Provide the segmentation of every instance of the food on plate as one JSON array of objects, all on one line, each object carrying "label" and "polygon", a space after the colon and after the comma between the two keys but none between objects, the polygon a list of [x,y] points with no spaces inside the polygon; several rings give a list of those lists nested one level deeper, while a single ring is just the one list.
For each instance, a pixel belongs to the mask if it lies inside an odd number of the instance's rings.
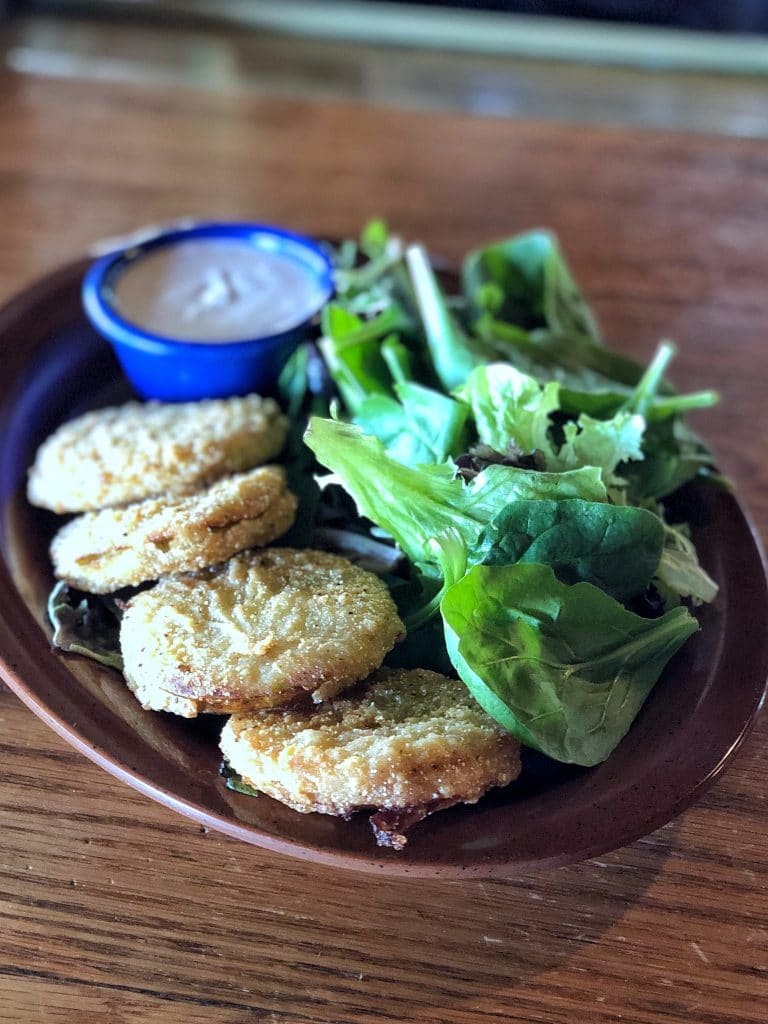
[{"label": "food on plate", "polygon": [[62,425],[39,448],[28,479],[28,497],[31,503],[59,513],[89,511],[133,502],[165,494],[191,494],[230,473],[240,472],[275,458],[284,446],[288,424],[275,401],[253,394],[242,397],[183,403],[131,403],[90,412]]},{"label": "food on plate", "polygon": [[[379,844],[402,848],[408,826],[453,803],[469,803],[518,777],[520,744],[556,761],[589,768],[611,756],[674,655],[699,627],[692,609],[718,596],[674,497],[686,483],[726,486],[707,447],[685,423],[685,413],[714,404],[715,393],[678,394],[666,376],[675,347],[662,342],[646,368],[609,349],[551,234],[532,231],[469,253],[449,295],[420,245],[406,248],[376,221],[367,227],[358,246],[348,241],[336,250],[335,297],[323,307],[320,337],[298,347],[279,378],[282,407],[258,396],[171,406],[134,404],[90,414],[60,428],[40,449],[29,480],[30,500],[63,512],[144,500],[141,504],[87,515],[60,530],[51,552],[59,582],[48,604],[56,644],[120,668],[143,707],[192,717],[204,712],[232,714],[221,740],[231,788],[266,792],[298,810],[344,815],[368,808]],[[160,577],[155,586],[130,595],[110,592]],[[231,476],[277,455],[285,443],[281,464]],[[275,539],[290,526],[279,547],[255,547]]]},{"label": "food on plate", "polygon": [[405,631],[386,585],[375,575],[334,554],[320,551],[267,548],[239,554],[225,563],[199,573],[171,576],[129,600],[122,620],[120,636],[126,680],[144,707],[192,717],[202,712],[238,712],[290,703],[309,693],[315,701],[326,700],[377,668]]},{"label": "food on plate", "polygon": [[265,466],[220,480],[202,492],[182,497],[153,498],[121,508],[111,508],[83,514],[61,528],[50,546],[55,575],[82,590],[96,594],[104,594],[159,578],[170,573],[199,570],[220,562],[247,548],[266,545],[286,532],[294,522],[297,500],[287,488],[283,467]]},{"label": "food on plate", "polygon": [[519,742],[482,710],[460,681],[426,670],[380,669],[354,689],[318,706],[232,715],[222,731],[221,748],[229,767],[248,785],[289,805],[297,811],[346,816],[363,809],[373,812],[372,822],[380,845],[403,847],[406,828],[432,812],[460,803],[474,803],[490,788],[509,784],[520,772]]}]

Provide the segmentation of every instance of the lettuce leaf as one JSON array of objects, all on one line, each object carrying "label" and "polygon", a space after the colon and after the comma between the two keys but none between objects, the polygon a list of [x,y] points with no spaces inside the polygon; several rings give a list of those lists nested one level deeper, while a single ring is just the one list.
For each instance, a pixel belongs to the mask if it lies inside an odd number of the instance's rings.
[{"label": "lettuce leaf", "polygon": [[548,461],[555,454],[549,435],[551,425],[550,414],[560,409],[559,384],[551,382],[542,387],[535,379],[504,363],[495,363],[477,368],[471,373],[464,386],[456,392],[457,396],[471,407],[478,436],[481,442],[502,453],[512,444],[526,455],[540,450]]},{"label": "lettuce leaf", "polygon": [[508,364],[496,363],[474,369],[463,388],[455,393],[470,405],[480,441],[503,453],[512,444],[526,454],[539,451],[548,471],[561,472],[587,466],[599,466],[607,484],[619,482],[616,471],[620,463],[643,458],[642,444],[646,423],[642,415],[632,411],[619,411],[610,419],[595,419],[586,414],[563,424],[563,444],[556,444],[551,433],[552,413],[561,413],[559,383],[550,382],[542,387],[535,379],[520,372]]},{"label": "lettuce leaf", "polygon": [[564,443],[555,455],[547,459],[547,468],[557,472],[588,465],[600,467],[607,485],[623,482],[616,472],[619,464],[644,458],[642,443],[647,423],[641,415],[625,412],[619,412],[609,420],[597,420],[585,414],[581,415],[576,422],[569,422],[564,427]]},{"label": "lettuce leaf", "polygon": [[359,404],[354,421],[366,434],[380,438],[391,458],[410,466],[442,462],[466,449],[467,443],[465,425],[469,410],[466,406],[439,392],[409,381],[401,381],[393,386],[398,399],[382,394],[369,396]]}]

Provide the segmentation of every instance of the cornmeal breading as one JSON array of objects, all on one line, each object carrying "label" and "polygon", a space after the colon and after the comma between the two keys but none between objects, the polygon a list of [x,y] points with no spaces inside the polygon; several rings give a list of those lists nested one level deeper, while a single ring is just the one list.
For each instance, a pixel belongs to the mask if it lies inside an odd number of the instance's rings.
[{"label": "cornmeal breading", "polygon": [[475,803],[490,787],[506,785],[520,774],[519,743],[477,704],[462,682],[427,670],[381,669],[351,691],[317,708],[270,710],[232,716],[224,726],[220,747],[231,768],[248,784],[299,811],[343,815],[365,808],[399,811],[446,806],[459,802]]},{"label": "cornmeal breading", "polygon": [[290,703],[308,691],[317,701],[326,699],[375,670],[405,630],[383,581],[339,556],[319,551],[274,548],[245,552],[210,570],[167,578],[129,602],[121,625],[121,642],[127,682],[146,709],[169,710],[191,717],[201,712],[235,712]]},{"label": "cornmeal breading", "polygon": [[167,494],[191,494],[228,474],[245,470],[273,459],[283,447],[288,423],[273,400],[254,395],[244,397],[183,403],[132,403],[88,413],[59,427],[39,448],[27,482],[29,502],[60,513],[96,510]]},{"label": "cornmeal breading", "polygon": [[223,561],[246,548],[267,544],[283,534],[293,523],[297,502],[293,494],[286,489],[284,471],[278,466],[267,466],[221,480],[199,494],[175,499],[149,499],[123,508],[87,513],[71,521],[56,534],[51,546],[51,555],[56,575],[75,587],[94,593],[107,593],[176,572],[198,570]]}]

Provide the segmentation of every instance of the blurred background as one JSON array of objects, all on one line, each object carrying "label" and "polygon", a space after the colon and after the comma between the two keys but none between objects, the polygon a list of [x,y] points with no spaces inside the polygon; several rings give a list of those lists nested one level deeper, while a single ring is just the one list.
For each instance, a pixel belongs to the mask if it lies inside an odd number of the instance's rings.
[{"label": "blurred background", "polygon": [[480,115],[583,121],[746,136],[768,135],[768,0],[581,0],[572,4],[550,0],[491,0],[487,2],[360,0],[324,3],[313,0],[105,0],[0,0],[0,60],[17,74],[110,81],[158,82],[221,91],[251,90],[262,94],[355,100],[396,107],[462,110]]}]

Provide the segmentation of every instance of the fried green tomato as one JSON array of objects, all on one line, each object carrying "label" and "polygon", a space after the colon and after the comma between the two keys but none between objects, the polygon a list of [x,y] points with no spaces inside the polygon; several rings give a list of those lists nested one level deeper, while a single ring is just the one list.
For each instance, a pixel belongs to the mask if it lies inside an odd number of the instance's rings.
[{"label": "fried green tomato", "polygon": [[268,544],[286,532],[294,522],[297,500],[286,487],[284,470],[276,466],[266,466],[221,480],[201,493],[177,499],[150,499],[118,509],[106,509],[77,517],[59,531],[50,546],[55,575],[77,588],[93,593],[107,593],[176,572],[195,571],[224,561],[244,549]]},{"label": "fried green tomato", "polygon": [[387,588],[379,578],[339,556],[319,551],[272,548],[245,552],[216,567],[196,573],[169,577],[130,600],[123,616],[120,639],[127,682],[145,708],[170,711],[190,718],[202,712],[239,712],[291,703],[309,692],[315,701],[325,700],[375,670],[405,631]]},{"label": "fried green tomato", "polygon": [[183,403],[135,402],[90,412],[62,425],[40,446],[29,474],[27,492],[30,503],[61,513],[89,511],[122,505],[165,494],[191,494],[232,473],[238,473],[269,461],[282,451],[288,423],[273,400],[250,394],[244,397]]},{"label": "fried green tomato", "polygon": [[478,705],[461,681],[426,670],[381,669],[348,693],[316,708],[276,710],[231,716],[223,729],[220,747],[229,766],[249,785],[299,811],[346,816],[363,808],[376,811],[371,821],[379,844],[399,848],[406,844],[405,829],[428,814],[456,803],[475,803],[490,787],[503,786],[515,779],[520,772],[519,743]]}]

